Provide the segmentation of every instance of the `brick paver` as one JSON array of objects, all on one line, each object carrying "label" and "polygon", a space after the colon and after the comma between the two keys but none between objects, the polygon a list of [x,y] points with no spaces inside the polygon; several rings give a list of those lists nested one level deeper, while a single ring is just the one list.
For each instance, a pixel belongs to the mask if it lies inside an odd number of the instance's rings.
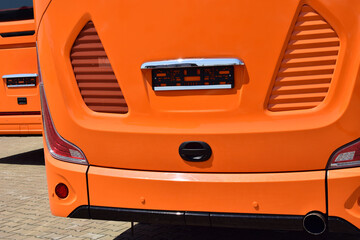
[{"label": "brick paver", "polygon": [[0,136],[0,159],[5,157],[19,154],[23,153],[42,148],[43,144],[41,140],[41,136],[24,136],[20,137],[12,136]]},{"label": "brick paver", "polygon": [[[138,224],[134,226],[134,236],[130,228],[130,223],[122,222],[76,219],[63,218],[52,216],[49,209],[48,202],[43,151],[39,146],[41,146],[41,137],[24,138],[20,137],[0,137],[0,240],[12,239],[10,240],[22,239],[31,240],[50,239],[73,240],[90,239],[107,240],[138,239],[154,240],[167,239],[181,240],[222,239],[250,239],[263,240],[261,239],[274,240],[289,239],[293,240],[308,239],[308,237],[302,233],[277,232],[263,231],[250,231],[235,229],[160,225]],[[344,235],[339,236],[332,236],[327,239],[358,239],[360,238]],[[9,142],[13,144],[20,141],[24,146],[18,145],[18,152],[14,151],[14,146],[9,147]],[[33,141],[26,146],[27,140]]]},{"label": "brick paver", "polygon": [[[52,216],[49,209],[48,202],[46,180],[41,137],[8,137],[0,137],[0,239],[103,239],[101,238],[114,239],[129,228],[130,224],[126,222],[115,222],[92,220],[63,218]],[[114,227],[113,231],[108,230],[109,223]],[[18,153],[14,149],[18,142]]]}]

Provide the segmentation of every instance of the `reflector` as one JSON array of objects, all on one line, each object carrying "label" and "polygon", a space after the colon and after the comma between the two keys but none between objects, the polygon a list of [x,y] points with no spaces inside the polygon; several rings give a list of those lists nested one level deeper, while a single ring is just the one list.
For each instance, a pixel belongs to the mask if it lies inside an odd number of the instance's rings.
[{"label": "reflector", "polygon": [[55,188],[55,192],[58,197],[63,199],[67,197],[69,192],[68,189],[68,188],[65,184],[61,183],[57,184]]}]

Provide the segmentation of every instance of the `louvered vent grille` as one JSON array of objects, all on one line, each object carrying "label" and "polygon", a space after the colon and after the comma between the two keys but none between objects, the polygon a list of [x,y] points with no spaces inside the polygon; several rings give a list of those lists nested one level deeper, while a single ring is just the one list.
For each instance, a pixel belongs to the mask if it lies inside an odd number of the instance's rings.
[{"label": "louvered vent grille", "polygon": [[71,61],[78,86],[81,94],[86,105],[92,110],[97,112],[118,113],[123,114],[128,112],[128,107],[118,83],[110,63],[93,23],[90,21],[85,26],[80,33],[75,41],[71,51]]},{"label": "louvered vent grille", "polygon": [[316,107],[325,99],[332,79],[340,44],[337,34],[323,18],[309,6],[305,5],[302,8],[293,31],[285,53],[269,100],[268,109],[271,111],[283,111],[309,109]]}]

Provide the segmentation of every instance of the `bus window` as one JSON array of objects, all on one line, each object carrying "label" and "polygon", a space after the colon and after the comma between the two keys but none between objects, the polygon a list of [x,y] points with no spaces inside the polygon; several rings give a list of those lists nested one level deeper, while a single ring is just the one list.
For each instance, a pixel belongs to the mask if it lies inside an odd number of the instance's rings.
[{"label": "bus window", "polygon": [[32,0],[13,0],[11,1],[1,1],[0,4],[0,22],[9,21],[14,21],[32,19],[34,18],[33,8],[33,4]]}]

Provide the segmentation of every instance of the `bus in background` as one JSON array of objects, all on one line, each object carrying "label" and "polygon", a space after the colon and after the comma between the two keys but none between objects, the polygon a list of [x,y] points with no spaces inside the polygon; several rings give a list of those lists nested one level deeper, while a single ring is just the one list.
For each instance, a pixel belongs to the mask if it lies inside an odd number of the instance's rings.
[{"label": "bus in background", "polygon": [[36,0],[37,43],[39,60],[39,76],[44,132],[44,149],[51,211],[55,216],[141,222],[148,222],[211,226],[305,231],[313,235],[321,235],[330,232],[359,232],[360,222],[360,0],[255,0],[150,0]]},{"label": "bus in background", "polygon": [[36,48],[35,37],[35,28],[33,6],[33,0],[2,0],[0,3],[0,81],[0,134],[6,135],[9,134],[41,134],[41,120],[40,103],[38,83]]}]

